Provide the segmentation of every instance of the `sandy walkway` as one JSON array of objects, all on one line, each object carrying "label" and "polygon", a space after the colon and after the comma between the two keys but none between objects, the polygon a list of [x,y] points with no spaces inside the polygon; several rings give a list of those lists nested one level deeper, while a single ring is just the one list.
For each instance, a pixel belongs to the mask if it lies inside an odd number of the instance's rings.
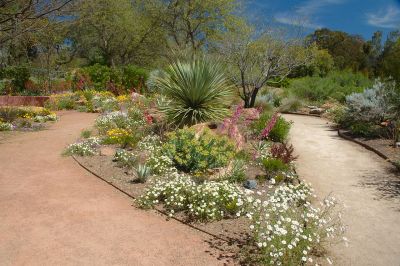
[{"label": "sandy walkway", "polygon": [[318,195],[322,197],[332,192],[345,206],[343,217],[348,229],[347,236],[351,242],[348,248],[343,245],[333,247],[333,252],[336,258],[335,265],[349,265],[400,266],[400,178],[398,174],[390,173],[392,169],[391,165],[384,161],[379,157],[356,144],[339,138],[336,131],[332,131],[322,119],[310,117],[290,115],[284,116],[294,122],[291,132],[292,140],[297,153],[301,155],[298,160],[298,171],[301,177],[307,181],[311,182]]},{"label": "sandy walkway", "polygon": [[44,131],[20,134],[9,138],[0,145],[0,265],[217,265],[223,263],[207,253],[209,249],[205,236],[175,221],[166,222],[164,217],[132,207],[132,200],[82,169],[70,158],[64,158],[59,156],[65,145],[74,142],[82,129],[93,123],[95,115],[73,112],[64,112],[60,121]]}]

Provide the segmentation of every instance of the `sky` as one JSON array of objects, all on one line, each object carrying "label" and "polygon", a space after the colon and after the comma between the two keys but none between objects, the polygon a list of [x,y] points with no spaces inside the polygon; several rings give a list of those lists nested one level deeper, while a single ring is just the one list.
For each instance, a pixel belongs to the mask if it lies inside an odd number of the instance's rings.
[{"label": "sky", "polygon": [[254,17],[263,17],[265,21],[272,21],[283,26],[301,25],[306,33],[312,32],[316,29],[325,27],[334,30],[338,30],[360,35],[366,39],[370,39],[373,33],[378,30],[383,31],[385,35],[389,32],[400,28],[400,0],[248,0],[248,12]]}]

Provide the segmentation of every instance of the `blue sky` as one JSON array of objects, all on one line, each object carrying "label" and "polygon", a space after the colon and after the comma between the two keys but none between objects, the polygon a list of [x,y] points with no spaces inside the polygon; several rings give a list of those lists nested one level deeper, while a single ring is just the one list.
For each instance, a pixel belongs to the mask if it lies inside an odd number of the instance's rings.
[{"label": "blue sky", "polygon": [[369,40],[375,30],[381,30],[386,34],[393,30],[400,29],[400,0],[249,0],[249,12],[256,17],[261,16],[269,21],[274,20],[279,24],[288,26],[301,24],[306,32],[311,32],[318,28],[325,27],[335,30],[339,30],[347,32],[351,34],[358,34]]}]

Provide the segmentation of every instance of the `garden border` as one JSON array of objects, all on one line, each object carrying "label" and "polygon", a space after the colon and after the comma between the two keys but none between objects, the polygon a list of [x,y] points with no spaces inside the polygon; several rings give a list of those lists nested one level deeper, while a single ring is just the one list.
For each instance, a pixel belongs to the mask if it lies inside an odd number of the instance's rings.
[{"label": "garden border", "polygon": [[376,149],[372,147],[367,144],[357,140],[357,139],[352,138],[352,137],[347,135],[340,129],[337,130],[339,136],[344,139],[355,143],[363,147],[368,150],[373,152],[386,161],[390,163],[398,169],[400,170],[399,166],[392,160],[383,153]]},{"label": "garden border", "polygon": [[[351,137],[344,134],[343,130],[339,129],[336,131],[338,132],[338,136],[344,139],[355,143],[363,147],[368,150],[373,152],[386,161],[390,163],[398,169],[400,170],[400,167],[393,161],[383,153],[374,148],[370,146]],[[323,117],[319,115],[309,114],[300,113],[292,112],[281,112],[282,114],[299,115],[305,116],[316,117],[323,119]]]},{"label": "garden border", "polygon": [[0,95],[0,106],[30,106],[43,107],[45,103],[50,97],[48,96],[18,96]]},{"label": "garden border", "polygon": [[284,111],[286,112],[281,112],[279,113],[284,114],[297,115],[308,116],[322,118],[322,116],[320,115],[314,114],[300,113],[296,112]]},{"label": "garden border", "polygon": [[[171,217],[164,211],[156,207],[152,209],[163,215],[167,217],[167,219],[173,219],[191,228],[200,232],[208,235],[212,237],[230,244],[235,242],[235,239],[227,238],[222,237],[209,232],[203,229],[197,227],[178,218],[173,216]],[[137,200],[134,196],[113,184],[113,183],[108,181],[104,178],[102,177],[98,174],[91,170],[78,160],[75,155],[71,156],[78,165],[91,174],[96,177],[103,181],[109,185],[115,188],[130,198],[134,200]]]}]

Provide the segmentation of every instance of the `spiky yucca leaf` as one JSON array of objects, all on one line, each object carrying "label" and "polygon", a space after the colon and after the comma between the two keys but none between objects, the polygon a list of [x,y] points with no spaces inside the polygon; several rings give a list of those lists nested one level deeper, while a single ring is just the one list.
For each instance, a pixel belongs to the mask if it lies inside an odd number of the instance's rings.
[{"label": "spiky yucca leaf", "polygon": [[164,112],[169,120],[179,126],[188,125],[192,125],[203,122],[221,120],[229,114],[229,107],[232,101],[234,94],[234,90],[225,76],[221,65],[209,61],[205,59],[195,59],[190,62],[178,61],[170,65],[165,72],[165,75],[160,75],[154,78],[153,83],[166,97],[168,101],[159,108]]}]

